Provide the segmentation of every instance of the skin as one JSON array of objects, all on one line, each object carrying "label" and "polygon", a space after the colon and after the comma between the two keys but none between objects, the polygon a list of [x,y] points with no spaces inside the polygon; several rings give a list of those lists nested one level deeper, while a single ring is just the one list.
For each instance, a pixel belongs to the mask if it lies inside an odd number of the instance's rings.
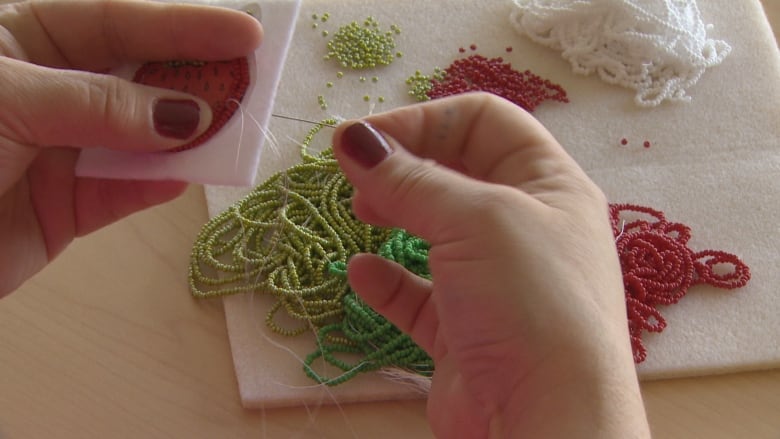
[{"label": "skin", "polygon": [[[119,150],[154,151],[169,149],[185,144],[187,140],[162,137],[154,130],[151,114],[156,99],[195,99],[187,95],[130,83],[105,74],[97,74],[127,63],[175,59],[221,60],[246,55],[258,46],[262,38],[262,29],[254,19],[241,12],[205,7],[122,1],[70,0],[20,2],[0,6],[0,84],[15,84],[0,87],[0,243],[0,297],[12,291],[55,257],[76,237],[89,233],[141,209],[167,201],[182,193],[186,185],[180,182],[107,180],[74,177],[74,168],[80,149],[100,146]],[[209,126],[211,115],[207,105],[196,99],[201,109],[201,121],[192,139]]]},{"label": "skin", "polygon": [[352,206],[359,219],[381,226],[404,228],[430,242],[431,282],[416,277],[397,264],[368,253],[354,256],[347,267],[350,285],[370,305],[412,336],[434,358],[436,369],[428,402],[428,418],[438,438],[518,437],[553,437],[644,438],[649,434],[630,347],[621,274],[604,195],[541,124],[517,106],[492,95],[474,93],[400,109],[365,119],[385,137],[393,152],[375,167],[366,167],[349,155],[348,123],[339,127],[334,136],[335,153],[340,165],[357,190]]}]

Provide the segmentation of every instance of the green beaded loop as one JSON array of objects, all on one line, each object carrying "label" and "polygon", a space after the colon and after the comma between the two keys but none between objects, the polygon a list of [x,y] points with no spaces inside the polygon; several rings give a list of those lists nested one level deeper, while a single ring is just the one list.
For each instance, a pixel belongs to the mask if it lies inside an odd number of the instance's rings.
[{"label": "green beaded loop", "polygon": [[[317,333],[317,349],[305,357],[303,369],[306,375],[319,383],[333,386],[341,384],[364,372],[374,371],[384,367],[402,368],[426,376],[431,376],[434,369],[433,361],[424,350],[414,343],[412,339],[368,306],[350,290],[343,298],[344,317],[341,322],[322,327]],[[431,278],[428,263],[429,244],[420,238],[415,237],[400,229],[395,229],[378,251],[379,256],[397,262],[416,274],[427,279]],[[314,370],[314,364],[319,358],[343,372],[335,377],[329,378]],[[346,262],[333,262],[329,268],[329,274],[338,277],[346,277]],[[345,356],[357,357],[357,363],[350,363],[341,358]],[[334,334],[343,334],[340,341],[333,342]]]},{"label": "green beaded loop", "polygon": [[[318,155],[308,151],[313,139],[323,127],[336,125],[337,121],[330,118],[318,124],[305,136],[301,152],[303,162],[273,176],[225,211],[208,222],[198,235],[193,246],[188,275],[191,293],[198,298],[213,297],[249,292],[268,292],[277,299],[266,317],[266,323],[273,332],[293,336],[337,321],[343,317],[342,299],[348,290],[347,281],[342,277],[326,275],[332,262],[345,262],[352,255],[359,252],[375,252],[390,234],[390,230],[373,227],[357,220],[351,210],[352,187],[340,170],[330,147]],[[294,328],[284,328],[275,323],[274,315],[281,310],[303,324]]]}]

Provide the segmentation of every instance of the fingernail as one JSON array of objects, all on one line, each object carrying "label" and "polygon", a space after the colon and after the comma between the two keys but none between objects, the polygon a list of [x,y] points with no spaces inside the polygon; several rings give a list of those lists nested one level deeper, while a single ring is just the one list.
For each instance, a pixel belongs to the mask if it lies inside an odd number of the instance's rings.
[{"label": "fingernail", "polygon": [[183,140],[191,137],[195,132],[199,125],[200,119],[200,108],[195,101],[186,99],[160,99],[154,104],[153,115],[154,128],[161,136]]},{"label": "fingernail", "polygon": [[341,139],[341,146],[344,153],[361,165],[366,168],[373,168],[390,155],[393,151],[386,140],[374,127],[367,123],[360,121],[346,128],[343,133]]}]

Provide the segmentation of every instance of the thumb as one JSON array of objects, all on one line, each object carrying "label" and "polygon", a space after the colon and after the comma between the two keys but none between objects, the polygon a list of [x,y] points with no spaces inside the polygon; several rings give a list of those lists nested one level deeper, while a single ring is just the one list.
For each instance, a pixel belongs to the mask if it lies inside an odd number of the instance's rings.
[{"label": "thumb", "polygon": [[126,150],[151,151],[168,149],[183,145],[207,129],[211,122],[211,111],[207,103],[193,96],[179,92],[139,85],[113,76],[77,71],[66,71],[38,66],[7,58],[0,58],[0,83],[16,85],[0,88],[0,139],[26,146],[65,146],[82,148],[97,147]]},{"label": "thumb", "polygon": [[356,189],[353,201],[353,211],[361,220],[378,226],[403,228],[435,244],[447,240],[441,234],[454,219],[461,223],[468,222],[488,194],[487,186],[492,186],[492,191],[503,190],[500,186],[479,181],[456,172],[431,160],[422,159],[408,152],[396,140],[364,121],[359,121],[347,126],[341,125],[334,135],[334,153],[344,173]]}]

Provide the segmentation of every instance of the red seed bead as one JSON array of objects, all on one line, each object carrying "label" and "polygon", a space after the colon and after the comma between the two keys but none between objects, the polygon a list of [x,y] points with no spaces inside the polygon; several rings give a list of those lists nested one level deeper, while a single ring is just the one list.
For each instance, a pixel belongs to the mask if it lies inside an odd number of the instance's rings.
[{"label": "red seed bead", "polygon": [[644,141],[643,146],[646,148],[650,148],[651,144],[648,140]]},{"label": "red seed bead", "polygon": [[626,138],[622,138],[620,142],[622,146],[623,144],[624,146],[628,144],[628,140]]}]

